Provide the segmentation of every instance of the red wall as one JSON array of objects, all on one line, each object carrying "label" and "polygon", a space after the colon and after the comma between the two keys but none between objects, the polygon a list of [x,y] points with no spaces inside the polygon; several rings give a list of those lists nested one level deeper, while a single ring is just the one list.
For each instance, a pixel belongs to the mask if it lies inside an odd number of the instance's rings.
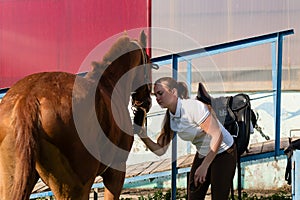
[{"label": "red wall", "polygon": [[102,41],[125,30],[148,26],[147,1],[135,0],[120,0],[116,1],[106,0],[2,0],[0,3],[0,88],[8,87],[18,80],[26,75],[43,71],[64,71],[77,73],[80,65],[84,59],[93,48]]}]

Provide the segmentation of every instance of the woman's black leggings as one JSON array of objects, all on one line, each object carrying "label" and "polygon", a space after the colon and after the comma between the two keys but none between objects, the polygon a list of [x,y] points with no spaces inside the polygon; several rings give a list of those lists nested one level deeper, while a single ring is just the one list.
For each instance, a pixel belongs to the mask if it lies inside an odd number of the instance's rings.
[{"label": "woman's black leggings", "polygon": [[211,190],[212,200],[228,200],[230,189],[234,176],[236,167],[237,157],[236,145],[235,144],[227,150],[217,155],[211,164],[208,170],[206,180],[203,184],[200,184],[196,189],[194,183],[194,175],[196,170],[201,164],[204,158],[199,158],[198,153],[196,153],[190,173],[189,179],[188,190],[188,200],[204,200],[208,189],[211,184]]}]

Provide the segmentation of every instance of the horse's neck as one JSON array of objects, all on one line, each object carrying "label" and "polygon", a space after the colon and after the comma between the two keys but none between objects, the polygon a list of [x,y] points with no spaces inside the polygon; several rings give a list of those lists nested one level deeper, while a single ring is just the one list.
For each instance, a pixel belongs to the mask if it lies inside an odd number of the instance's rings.
[{"label": "horse's neck", "polygon": [[108,93],[111,98],[116,98],[120,99],[126,104],[128,104],[130,98],[131,90],[131,85],[132,80],[129,80],[121,79],[120,82],[114,80],[108,77],[103,77],[99,82],[99,83],[98,87],[102,90],[104,90]]},{"label": "horse's neck", "polygon": [[102,90],[112,98],[120,98],[126,104],[130,103],[129,102],[130,97],[133,78],[133,77],[127,75],[126,72],[126,67],[121,65],[121,64],[116,62],[112,65],[107,66],[104,62],[94,67],[92,71],[88,72],[85,77],[86,78],[96,83],[98,83],[98,86],[99,90]]}]

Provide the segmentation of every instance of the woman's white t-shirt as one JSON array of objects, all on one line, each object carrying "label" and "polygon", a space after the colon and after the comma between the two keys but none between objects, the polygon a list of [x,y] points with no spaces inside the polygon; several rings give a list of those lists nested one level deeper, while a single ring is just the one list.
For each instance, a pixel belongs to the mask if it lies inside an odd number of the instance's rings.
[{"label": "woman's white t-shirt", "polygon": [[[201,101],[190,99],[182,99],[178,98],[176,113],[173,115],[170,111],[170,125],[172,130],[177,132],[177,135],[183,140],[187,141],[191,141],[196,147],[198,153],[202,156],[206,156],[210,150],[210,146],[211,136],[207,134],[201,129],[200,124],[205,121],[205,119],[209,116],[210,112],[206,104],[202,103]],[[226,130],[219,121],[219,125],[221,129],[223,137],[223,140],[218,151],[218,153],[225,151],[232,146],[233,142],[233,138],[230,133]]]}]

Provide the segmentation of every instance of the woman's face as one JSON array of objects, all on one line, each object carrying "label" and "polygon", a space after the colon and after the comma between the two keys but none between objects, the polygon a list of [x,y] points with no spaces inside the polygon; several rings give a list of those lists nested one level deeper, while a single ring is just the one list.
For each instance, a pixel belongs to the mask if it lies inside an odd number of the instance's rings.
[{"label": "woman's face", "polygon": [[162,83],[156,84],[154,86],[154,95],[156,96],[156,100],[159,105],[163,108],[172,108],[174,103],[176,104],[177,102],[177,93],[176,89],[171,90],[163,81]]}]

